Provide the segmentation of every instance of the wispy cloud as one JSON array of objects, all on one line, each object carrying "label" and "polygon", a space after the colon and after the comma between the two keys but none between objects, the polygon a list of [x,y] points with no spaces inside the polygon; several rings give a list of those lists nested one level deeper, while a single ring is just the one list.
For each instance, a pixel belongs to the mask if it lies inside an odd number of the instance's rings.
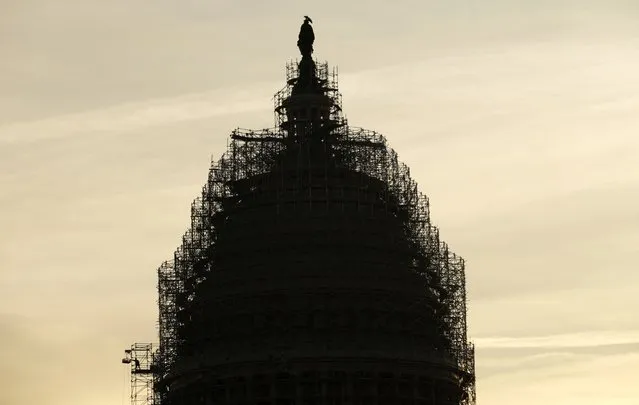
[{"label": "wispy cloud", "polygon": [[78,135],[89,135],[104,132],[126,132],[187,121],[192,121],[235,114],[269,109],[268,98],[259,96],[268,94],[266,89],[272,92],[280,84],[272,83],[258,83],[248,88],[232,89],[199,93],[172,98],[151,100],[125,104],[98,110],[54,117],[37,121],[16,123],[0,126],[0,142],[10,144],[68,137]]},{"label": "wispy cloud", "polygon": [[487,348],[581,348],[614,345],[622,345],[639,343],[639,331],[594,331],[589,332],[543,336],[513,337],[483,337],[475,338],[474,340],[477,347],[482,349]]}]

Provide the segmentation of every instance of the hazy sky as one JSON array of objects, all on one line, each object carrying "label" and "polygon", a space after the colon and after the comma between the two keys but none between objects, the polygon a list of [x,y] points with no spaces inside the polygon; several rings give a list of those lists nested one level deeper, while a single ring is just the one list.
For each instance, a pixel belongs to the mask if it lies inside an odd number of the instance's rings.
[{"label": "hazy sky", "polygon": [[303,14],[311,15],[315,23],[317,57],[339,66],[345,110],[350,123],[383,132],[431,200],[432,217],[453,249],[467,259],[471,335],[477,345],[478,404],[635,405],[639,404],[639,100],[639,1],[479,0],[360,1],[70,0],[0,0],[0,377],[1,405],[110,405],[128,403],[127,370],[119,363],[123,350],[135,341],[155,341],[156,309],[156,267],[171,256],[189,222],[190,203],[204,184],[211,158],[222,154],[231,129],[272,127],[272,95],[284,85],[284,63],[298,54],[295,42]]}]

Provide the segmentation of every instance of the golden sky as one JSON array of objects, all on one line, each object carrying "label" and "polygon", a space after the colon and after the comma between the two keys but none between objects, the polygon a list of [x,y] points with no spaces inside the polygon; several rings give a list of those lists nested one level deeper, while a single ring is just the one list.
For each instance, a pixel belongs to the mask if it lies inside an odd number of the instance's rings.
[{"label": "golden sky", "polygon": [[339,66],[345,112],[351,124],[381,131],[409,166],[422,191],[430,197],[432,217],[446,242],[467,260],[470,335],[477,345],[478,404],[635,405],[639,403],[639,136],[639,3],[635,0],[454,0],[344,1],[87,0],[1,0],[0,5],[0,377],[1,405],[110,405],[128,403],[127,370],[119,363],[123,350],[135,341],[155,341],[156,307],[155,268],[171,256],[188,224],[190,204],[205,182],[210,159],[223,153],[231,129],[272,127],[272,95],[284,85],[284,63],[297,56],[296,37],[303,15],[310,15],[315,23],[317,58]]}]

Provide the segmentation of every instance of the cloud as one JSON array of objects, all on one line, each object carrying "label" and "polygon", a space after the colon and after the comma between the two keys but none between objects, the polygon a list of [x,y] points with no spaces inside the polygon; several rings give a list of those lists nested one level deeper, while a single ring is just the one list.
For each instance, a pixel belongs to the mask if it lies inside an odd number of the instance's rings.
[{"label": "cloud", "polygon": [[515,402],[522,405],[545,404],[580,405],[595,405],[603,403],[614,405],[634,405],[639,395],[639,388],[636,384],[634,369],[639,366],[639,353],[629,354],[625,353],[620,355],[567,357],[555,356],[553,361],[549,355],[545,363],[538,357],[536,361],[531,358],[523,359],[519,366],[514,366],[509,359],[504,359],[501,370],[497,361],[492,362],[491,369],[478,372],[478,397],[480,401],[495,404],[507,404]]},{"label": "cloud", "polygon": [[474,339],[475,344],[479,349],[508,348],[583,348],[614,345],[618,345],[639,344],[639,331],[592,331],[589,332],[543,336],[513,337],[479,337]]},{"label": "cloud", "polygon": [[242,113],[269,110],[268,98],[259,97],[268,89],[277,88],[275,83],[256,84],[248,88],[208,92],[172,98],[146,101],[126,104],[104,109],[50,118],[33,122],[17,123],[0,126],[0,143],[11,144],[62,138],[70,136],[91,136],[97,133],[110,132],[129,132],[182,122],[199,120]]}]

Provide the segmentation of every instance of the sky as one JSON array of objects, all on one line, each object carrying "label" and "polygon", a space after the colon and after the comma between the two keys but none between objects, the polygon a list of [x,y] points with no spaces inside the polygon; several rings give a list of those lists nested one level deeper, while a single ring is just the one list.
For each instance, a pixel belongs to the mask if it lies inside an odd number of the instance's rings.
[{"label": "sky", "polygon": [[635,0],[414,0],[352,2],[169,0],[0,0],[0,306],[0,404],[111,405],[128,403],[127,369],[119,361],[132,342],[156,340],[156,267],[173,253],[189,223],[189,206],[205,182],[210,161],[223,153],[230,131],[237,127],[260,129],[273,126],[272,95],[284,85],[286,61],[297,57],[296,38],[304,14],[314,18],[316,57],[339,67],[344,108],[350,124],[383,132],[431,202],[431,215],[443,238],[467,263],[470,336],[477,346],[477,404],[632,405],[639,404],[639,272],[639,74],[639,3]]}]

